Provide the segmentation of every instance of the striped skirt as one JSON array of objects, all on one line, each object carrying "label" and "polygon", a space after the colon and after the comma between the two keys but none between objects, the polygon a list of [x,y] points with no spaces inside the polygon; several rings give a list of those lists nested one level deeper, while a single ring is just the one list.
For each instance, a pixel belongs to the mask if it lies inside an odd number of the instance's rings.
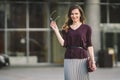
[{"label": "striped skirt", "polygon": [[89,80],[89,76],[87,70],[86,63],[86,59],[64,59],[64,74],[65,80]]}]

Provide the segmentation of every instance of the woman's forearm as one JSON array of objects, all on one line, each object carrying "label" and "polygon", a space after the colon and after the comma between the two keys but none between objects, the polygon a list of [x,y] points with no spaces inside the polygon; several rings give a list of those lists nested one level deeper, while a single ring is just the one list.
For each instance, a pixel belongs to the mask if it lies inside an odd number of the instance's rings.
[{"label": "woman's forearm", "polygon": [[50,26],[52,28],[56,35],[58,40],[62,47],[63,45],[64,47],[64,40],[61,35],[57,26],[56,22],[55,21],[51,21]]},{"label": "woman's forearm", "polygon": [[89,47],[88,48],[89,54],[91,59],[94,64],[95,62],[94,55],[94,51],[93,46]]},{"label": "woman's forearm", "polygon": [[64,46],[64,40],[61,35],[59,31],[60,30],[56,30],[54,31],[60,44],[62,45],[60,46]]}]

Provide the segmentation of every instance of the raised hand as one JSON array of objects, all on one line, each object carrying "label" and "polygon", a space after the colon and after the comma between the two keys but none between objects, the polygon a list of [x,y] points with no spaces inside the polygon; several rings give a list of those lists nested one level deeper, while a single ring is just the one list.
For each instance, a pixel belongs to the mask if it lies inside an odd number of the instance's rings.
[{"label": "raised hand", "polygon": [[50,23],[50,27],[55,31],[58,31],[59,30],[55,21],[51,21]]}]

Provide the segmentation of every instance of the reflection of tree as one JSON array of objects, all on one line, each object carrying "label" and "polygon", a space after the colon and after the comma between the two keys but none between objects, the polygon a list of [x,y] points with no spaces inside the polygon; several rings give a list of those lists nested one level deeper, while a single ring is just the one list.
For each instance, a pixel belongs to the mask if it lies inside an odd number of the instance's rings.
[{"label": "reflection of tree", "polygon": [[40,40],[38,41],[35,39],[31,38],[29,39],[30,43],[30,50],[33,51],[37,51],[44,50],[44,43],[41,41]]},{"label": "reflection of tree", "polygon": [[26,52],[26,45],[25,44],[21,44],[20,39],[21,41],[21,37],[24,37],[20,35],[25,35],[25,32],[19,32],[13,31],[15,32],[9,32],[8,37],[8,47],[10,51],[14,52],[14,54],[17,54],[15,52]]},{"label": "reflection of tree", "polygon": [[[32,38],[29,39],[30,43],[30,55],[34,55],[37,56],[38,62],[45,61],[45,51],[46,51],[44,43],[39,41],[39,42],[36,40]],[[43,52],[44,52],[44,53],[43,54]]]},{"label": "reflection of tree", "polygon": [[[25,32],[10,32],[8,36],[9,36],[9,41],[8,39],[9,45],[8,49],[12,52],[14,53],[10,54],[12,56],[16,56],[17,54],[17,52],[24,52],[25,57],[27,55],[26,50],[26,44],[27,46],[26,41],[30,41],[29,42],[29,46],[30,54],[28,55],[32,56],[36,56],[39,58],[37,59],[42,59],[43,62],[43,57],[45,60],[46,52],[46,46],[44,42],[46,41],[44,41],[44,37],[43,33],[36,32],[31,34],[30,33],[30,38],[27,40],[25,36],[24,38],[25,34]],[[39,36],[41,37],[38,37]]]},{"label": "reflection of tree", "polygon": [[41,46],[37,40],[30,38],[29,40],[41,48]]},{"label": "reflection of tree", "polygon": [[[45,50],[44,43],[36,40],[37,39],[31,38],[29,38],[29,43],[30,41],[29,45],[30,43],[30,52],[37,52],[40,51],[38,52],[43,51]],[[21,38],[20,43],[22,44],[26,44],[26,39],[25,38]],[[36,55],[34,54],[29,54],[32,55]]]}]

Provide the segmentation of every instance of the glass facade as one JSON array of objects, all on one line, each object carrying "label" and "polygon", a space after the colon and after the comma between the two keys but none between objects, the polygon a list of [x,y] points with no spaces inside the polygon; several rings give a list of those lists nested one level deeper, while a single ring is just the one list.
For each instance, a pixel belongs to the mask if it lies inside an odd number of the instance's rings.
[{"label": "glass facade", "polygon": [[[64,49],[60,46],[57,45],[59,45],[57,41],[56,37],[51,29],[50,30],[49,23],[49,17],[54,8],[54,10],[60,9],[60,4],[57,8],[51,7],[49,6],[47,2],[40,2],[36,3],[30,2],[10,2],[4,3],[4,2],[0,4],[0,21],[1,19],[0,26],[0,39],[1,37],[0,46],[0,54],[4,53],[5,54],[9,55],[11,65],[13,65],[20,64],[18,65],[25,64],[32,64],[47,63],[45,64],[52,63],[56,63],[63,64],[64,53]],[[55,15],[59,14],[57,13],[55,13]],[[55,16],[56,19],[57,16]]]}]

